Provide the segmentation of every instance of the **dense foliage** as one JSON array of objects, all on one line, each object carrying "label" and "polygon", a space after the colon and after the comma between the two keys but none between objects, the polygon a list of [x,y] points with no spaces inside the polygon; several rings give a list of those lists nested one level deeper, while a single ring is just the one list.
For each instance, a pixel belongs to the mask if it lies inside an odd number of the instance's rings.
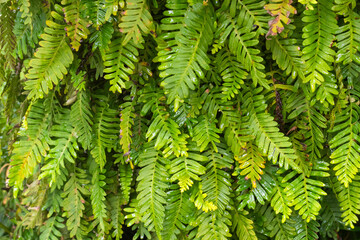
[{"label": "dense foliage", "polygon": [[337,239],[343,230],[357,229],[360,210],[360,80],[360,6],[353,0],[176,0],[0,0],[0,200],[0,239],[160,239],[164,240],[187,239],[250,239],[302,240]]}]

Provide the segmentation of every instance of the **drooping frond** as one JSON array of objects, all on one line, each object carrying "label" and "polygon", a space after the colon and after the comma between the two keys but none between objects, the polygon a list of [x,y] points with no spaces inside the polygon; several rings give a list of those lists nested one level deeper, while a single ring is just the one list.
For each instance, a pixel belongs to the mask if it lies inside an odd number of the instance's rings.
[{"label": "drooping frond", "polygon": [[114,231],[112,232],[111,236],[117,240],[118,240],[122,239],[123,233],[122,224],[123,226],[124,220],[124,215],[122,211],[121,202],[121,195],[119,194],[117,194],[110,197],[109,198],[109,204],[111,208],[110,211],[111,224]]},{"label": "drooping frond", "polygon": [[70,174],[70,178],[64,187],[64,191],[61,196],[64,198],[63,205],[64,210],[64,214],[67,218],[66,225],[67,228],[70,232],[70,237],[76,236],[76,238],[82,238],[83,232],[84,234],[84,229],[81,229],[81,220],[84,214],[85,207],[84,204],[84,196],[88,195],[90,194],[88,189],[84,187],[84,184],[88,184],[87,176],[84,170],[77,168],[73,165],[74,172]]},{"label": "drooping frond", "polygon": [[58,176],[65,175],[69,175],[65,167],[65,160],[69,162],[74,164],[77,157],[76,151],[79,147],[76,141],[76,131],[72,126],[70,121],[70,112],[68,109],[64,109],[59,111],[63,113],[55,120],[56,124],[51,128],[51,130],[49,134],[52,140],[50,144],[51,149],[44,160],[45,164],[41,169],[41,173],[39,179],[47,177],[50,177],[49,186],[55,183],[58,188],[63,185],[62,179]]},{"label": "drooping frond", "polygon": [[247,219],[248,212],[244,210],[240,212],[238,211],[233,211],[232,218],[233,223],[232,230],[232,231],[236,233],[236,234],[239,239],[256,240],[258,239],[255,233],[253,224],[254,225],[253,221],[248,218]]},{"label": "drooping frond", "polygon": [[95,95],[96,99],[97,97],[93,128],[94,135],[92,141],[92,148],[91,153],[96,162],[99,164],[101,171],[104,167],[106,162],[106,149],[110,150],[115,147],[115,142],[119,135],[119,120],[116,116],[118,112],[109,106],[109,96],[103,95]]},{"label": "drooping frond", "polygon": [[20,133],[20,140],[15,143],[13,153],[10,171],[9,174],[9,184],[14,187],[14,195],[17,196],[18,192],[23,189],[23,180],[33,174],[37,164],[41,162],[42,156],[46,156],[49,147],[48,143],[50,142],[48,129],[49,123],[49,112],[46,111],[43,101],[37,101],[28,108],[28,117],[24,120],[23,125],[24,129]]},{"label": "drooping frond", "polygon": [[326,185],[321,181],[314,178],[317,177],[327,177],[330,175],[325,171],[328,171],[328,163],[318,161],[313,167],[309,177],[306,177],[304,173],[297,176],[295,172],[290,172],[283,178],[282,182],[287,182],[294,177],[295,177],[285,188],[285,190],[287,197],[290,201],[290,206],[294,206],[294,210],[298,210],[303,219],[309,222],[312,220],[316,220],[316,216],[318,215],[321,208],[319,201],[320,197],[326,195],[326,192],[320,188]]},{"label": "drooping frond", "polygon": [[284,136],[284,134],[279,131],[277,122],[275,122],[273,117],[268,113],[264,112],[267,106],[263,95],[261,95],[262,88],[257,88],[253,89],[249,89],[244,91],[244,97],[243,95],[244,103],[244,107],[250,114],[248,122],[249,126],[256,138],[255,140],[256,144],[261,151],[271,160],[275,163],[279,162],[280,167],[284,166],[286,170],[290,166],[297,171],[302,171],[299,167],[295,162],[296,156],[294,151],[291,147],[291,143],[288,138]]},{"label": "drooping frond", "polygon": [[151,31],[153,27],[153,23],[152,18],[147,1],[148,0],[130,0],[126,2],[126,6],[125,10],[122,14],[121,21],[119,25],[120,31],[126,35],[122,41],[122,45],[126,45],[131,39],[136,44],[144,42],[143,36]]},{"label": "drooping frond", "polygon": [[89,92],[85,91],[81,91],[77,93],[77,99],[75,103],[71,107],[70,120],[74,128],[75,128],[76,134],[78,138],[78,142],[81,143],[84,149],[89,149],[91,145],[92,137],[92,132],[93,118],[93,114],[90,108],[90,97]]},{"label": "drooping frond", "polygon": [[133,180],[133,170],[130,164],[120,164],[119,167],[119,178],[120,182],[121,196],[125,204],[129,202],[130,198],[131,189],[131,185]]},{"label": "drooping frond", "polygon": [[65,28],[67,36],[69,37],[71,46],[76,51],[78,51],[80,46],[83,39],[86,39],[90,32],[88,29],[88,24],[87,20],[86,20],[81,17],[81,11],[84,11],[84,6],[81,0],[62,0],[61,3],[63,6],[63,11],[65,16],[65,20],[67,24],[66,28]]},{"label": "drooping frond", "polygon": [[39,239],[42,240],[55,240],[61,238],[62,235],[59,229],[65,228],[65,227],[64,223],[63,225],[64,219],[58,215],[57,215],[48,219],[45,223],[45,225],[40,228],[41,234]]},{"label": "drooping frond", "polygon": [[211,119],[210,119],[206,116],[203,116],[199,117],[199,123],[195,126],[194,127],[194,133],[193,139],[197,144],[198,147],[200,147],[200,152],[204,151],[211,142],[212,147],[216,152],[217,150],[216,143],[220,143],[220,138],[219,133],[221,133],[221,131],[216,127],[215,120]]},{"label": "drooping frond", "polygon": [[210,44],[211,44],[213,37],[214,12],[211,6],[205,6],[202,4],[199,3],[195,4],[186,12],[185,16],[184,27],[180,28],[180,33],[176,38],[179,42],[179,48],[174,58],[171,62],[171,67],[161,73],[161,77],[165,77],[164,81],[160,84],[165,87],[165,92],[168,96],[168,103],[172,103],[175,99],[175,105],[178,105],[180,100],[189,97],[189,90],[195,90],[200,80],[205,77],[204,70],[209,69],[209,59],[206,53]]},{"label": "drooping frond", "polygon": [[60,22],[63,18],[58,13],[53,11],[51,14],[59,23],[53,21],[47,20],[47,26],[44,30],[45,33],[41,35],[42,39],[39,44],[40,46],[35,53],[29,64],[30,68],[26,76],[27,80],[24,89],[29,91],[28,96],[29,99],[43,98],[53,87],[53,83],[56,86],[59,82],[68,71],[67,69],[73,60],[73,54],[66,40],[65,25]]},{"label": "drooping frond", "polygon": [[132,131],[132,126],[134,125],[134,121],[135,115],[134,110],[135,110],[133,105],[132,102],[126,102],[120,107],[122,108],[120,120],[120,144],[124,155],[129,155],[129,153],[132,141],[133,134]]},{"label": "drooping frond", "polygon": [[334,60],[335,51],[331,47],[337,27],[336,14],[330,9],[333,6],[332,1],[323,0],[319,0],[317,4],[314,6],[314,10],[305,10],[303,20],[306,24],[303,29],[303,45],[306,47],[302,50],[303,54],[303,59],[306,63],[305,80],[304,82],[310,82],[311,90],[315,91],[317,85],[321,85],[324,81],[323,74],[328,74],[332,69],[332,64]]},{"label": "drooping frond", "polygon": [[224,44],[228,40],[228,45],[230,50],[237,58],[243,65],[246,70],[250,73],[252,80],[255,85],[259,84],[267,88],[270,87],[269,86],[265,78],[265,74],[263,73],[264,65],[262,64],[263,58],[259,56],[260,50],[255,47],[259,42],[255,37],[257,33],[248,28],[242,25],[242,18],[241,14],[237,19],[225,11],[220,17],[219,22],[219,27],[216,35],[220,35],[219,43]]},{"label": "drooping frond", "polygon": [[165,191],[167,187],[166,181],[168,174],[165,167],[166,161],[161,155],[159,151],[155,149],[154,144],[151,142],[146,144],[144,152],[140,156],[139,166],[141,169],[137,178],[138,183],[137,190],[138,193],[137,198],[140,212],[143,216],[142,220],[147,228],[155,231],[159,239],[161,239],[161,233],[163,226],[165,215],[165,209],[164,205],[166,202],[166,195]]},{"label": "drooping frond", "polygon": [[96,49],[100,49],[99,50],[103,59],[105,59],[106,54],[109,50],[109,47],[114,30],[111,23],[107,23],[99,27],[99,31],[94,31],[89,38],[89,42],[93,43],[92,44],[92,49],[93,53]]},{"label": "drooping frond", "polygon": [[122,39],[119,35],[115,34],[116,39],[113,40],[109,46],[108,51],[106,51],[104,59],[104,64],[105,68],[104,71],[105,75],[104,78],[110,81],[110,91],[115,92],[121,93],[125,86],[125,82],[130,80],[129,75],[133,74],[135,67],[135,63],[138,62],[138,49],[143,47],[140,45],[135,45],[131,40],[125,45],[122,44]]},{"label": "drooping frond", "polygon": [[5,65],[0,66],[0,68],[7,69],[13,69],[15,65],[15,58],[13,54],[13,50],[15,49],[16,40],[15,36],[13,32],[15,17],[16,15],[14,11],[12,11],[10,2],[6,2],[4,3],[0,3],[0,55],[0,59],[4,58],[5,61],[2,63]]}]

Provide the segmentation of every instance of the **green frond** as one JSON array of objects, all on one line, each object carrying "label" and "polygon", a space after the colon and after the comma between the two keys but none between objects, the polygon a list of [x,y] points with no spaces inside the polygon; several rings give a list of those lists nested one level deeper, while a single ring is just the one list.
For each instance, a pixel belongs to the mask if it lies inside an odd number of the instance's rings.
[{"label": "green frond", "polygon": [[262,227],[266,229],[266,235],[272,239],[277,240],[292,240],[295,238],[297,234],[294,225],[294,220],[290,218],[285,222],[283,222],[281,216],[275,213],[272,207],[271,207],[267,205],[261,207],[258,211],[258,215],[264,218]]},{"label": "green frond", "polygon": [[165,164],[167,163],[166,159],[161,156],[160,152],[156,150],[152,142],[145,144],[145,150],[140,156],[139,166],[141,169],[137,178],[138,184],[136,191],[139,192],[137,196],[139,211],[142,216],[142,221],[148,229],[150,231],[154,230],[160,240],[161,238],[161,234],[165,217],[166,192],[165,191],[168,186],[167,182],[168,174]]},{"label": "green frond", "polygon": [[279,162],[280,167],[284,166],[286,170],[290,166],[295,170],[301,172],[301,169],[295,163],[296,155],[291,143],[288,138],[282,133],[279,130],[277,122],[275,122],[273,117],[269,113],[265,112],[267,105],[263,95],[261,95],[262,88],[256,88],[254,89],[249,89],[244,91],[243,100],[244,98],[243,107],[250,113],[248,122],[249,128],[253,131],[253,135],[256,137],[255,142],[259,149],[267,156],[269,160],[272,160],[274,164]]},{"label": "green frond", "polygon": [[[84,11],[81,12],[83,17],[87,17],[90,25],[91,23],[97,30],[104,24],[109,20],[110,16],[106,19],[106,14],[108,5],[107,5],[109,1],[107,0],[83,0],[81,1],[84,6]],[[119,6],[115,6],[116,8]]]},{"label": "green frond", "polygon": [[338,176],[338,180],[347,188],[353,179],[354,179],[358,172],[360,167],[359,154],[359,146],[357,142],[360,140],[359,131],[360,126],[358,122],[360,110],[359,106],[353,101],[358,98],[356,90],[350,90],[348,94],[349,100],[345,109],[342,109],[341,113],[335,117],[335,125],[331,132],[336,133],[329,142],[330,147],[332,151],[330,158],[332,159],[331,164],[335,165],[333,169],[335,171],[335,175]]},{"label": "green frond", "polygon": [[112,34],[113,36],[114,31],[113,27],[111,23],[107,23],[101,26],[100,26],[98,30],[93,32],[90,36],[89,38],[89,42],[92,43],[92,49],[93,53],[96,49],[100,49],[99,50],[103,59],[105,60],[106,53],[109,51],[109,46],[111,42]]},{"label": "green frond", "polygon": [[288,206],[290,206],[290,202],[285,191],[287,184],[283,182],[281,177],[274,177],[275,183],[272,199],[271,197],[271,206],[274,210],[277,215],[280,213],[282,214],[281,222],[284,223],[290,218],[292,211],[292,209]]},{"label": "green frond", "polygon": [[[57,23],[53,21],[47,20],[46,23],[47,26],[44,30],[45,33],[41,35],[42,40],[39,44],[40,46],[35,53],[29,64],[30,68],[26,76],[27,80],[24,89],[29,91],[28,94],[28,99],[35,99],[42,98],[53,88],[53,84],[57,85],[59,82],[68,71],[67,69],[73,60],[73,54],[66,40],[65,25]],[[53,17],[58,20],[63,18],[58,13],[52,12]]]},{"label": "green frond", "polygon": [[121,109],[120,126],[120,143],[124,155],[129,155],[129,153],[132,141],[133,134],[132,129],[133,124],[134,126],[134,121],[135,115],[134,110],[135,110],[132,102],[125,102],[125,103],[121,105],[122,111]]},{"label": "green frond", "polygon": [[46,156],[43,167],[41,169],[41,173],[39,179],[50,177],[49,185],[52,186],[54,183],[58,187],[62,186],[63,182],[59,176],[60,175],[68,175],[68,172],[65,167],[65,160],[69,162],[74,164],[77,157],[76,151],[79,147],[76,141],[76,131],[72,126],[70,120],[70,110],[66,109],[62,109],[58,112],[61,112],[57,119],[55,119],[56,124],[52,126],[51,130],[49,134],[52,139],[50,143],[51,150],[49,152]]},{"label": "green frond", "polygon": [[337,199],[339,203],[342,213],[341,217],[346,226],[351,226],[349,227],[354,228],[354,224],[356,224],[359,220],[357,215],[359,215],[360,213],[360,200],[358,196],[358,194],[360,191],[360,177],[357,175],[350,184],[346,187],[340,182],[335,179],[334,180],[334,190],[337,195]]},{"label": "green frond", "polygon": [[105,69],[104,70],[105,75],[104,78],[110,81],[110,91],[115,92],[121,93],[125,86],[125,82],[130,80],[130,75],[134,73],[135,63],[138,62],[138,48],[142,48],[142,45],[134,45],[133,41],[129,41],[126,45],[122,45],[123,38],[116,34],[115,35],[116,39],[112,41],[107,52],[105,53],[104,62]]},{"label": "green frond", "polygon": [[92,141],[92,147],[91,154],[95,160],[99,164],[101,171],[104,167],[106,162],[106,149],[110,150],[114,148],[117,139],[119,134],[119,119],[116,117],[118,113],[115,109],[110,108],[109,103],[110,100],[108,96],[104,95],[95,95],[96,100],[97,98],[94,118],[93,131],[94,135]]},{"label": "green frond", "polygon": [[14,196],[16,197],[19,191],[23,189],[23,180],[33,174],[36,168],[37,164],[41,162],[42,157],[46,156],[50,148],[48,144],[50,142],[48,129],[49,123],[49,113],[45,109],[43,101],[37,101],[28,108],[28,117],[23,122],[24,129],[19,133],[20,139],[14,145],[14,147],[9,175],[9,182],[10,186],[14,186]]},{"label": "green frond", "polygon": [[296,222],[295,227],[297,235],[294,238],[294,240],[315,240],[319,239],[318,236],[319,229],[320,225],[318,222],[313,220],[309,222],[305,221],[299,216],[295,217],[295,219]]},{"label": "green frond", "polygon": [[169,172],[171,175],[170,182],[178,181],[180,187],[180,191],[183,192],[189,189],[193,184],[193,180],[197,181],[201,181],[200,176],[204,174],[206,169],[205,167],[201,165],[202,162],[206,162],[208,159],[204,156],[199,154],[199,149],[193,146],[194,145],[189,145],[188,156],[178,157],[174,159],[170,159],[171,163]]},{"label": "green frond", "polygon": [[344,18],[345,25],[339,27],[335,33],[337,41],[338,41],[337,46],[339,49],[336,54],[336,62],[341,62],[345,65],[351,62],[355,62],[356,64],[360,64],[360,55],[358,51],[357,47],[360,43],[360,21],[359,16],[356,12],[349,10],[345,19]]},{"label": "green frond", "polygon": [[263,71],[265,68],[263,64],[263,58],[259,56],[260,50],[255,47],[259,44],[259,42],[256,37],[257,33],[246,27],[242,25],[242,17],[240,14],[238,19],[236,19],[226,12],[224,12],[220,17],[219,22],[219,26],[215,36],[220,36],[219,43],[223,45],[228,39],[228,45],[231,52],[236,56],[238,61],[242,63],[246,71],[250,72],[251,77],[254,84],[255,85],[259,84],[266,88],[270,88],[265,78],[266,77]]},{"label": "green frond", "polygon": [[253,188],[256,188],[256,181],[261,179],[261,175],[263,174],[263,170],[261,169],[265,168],[265,159],[262,154],[259,150],[253,143],[246,144],[246,148],[241,151],[240,152],[238,157],[235,156],[235,158],[239,163],[239,167],[241,170],[240,174],[245,177],[246,180],[250,180],[252,184]]},{"label": "green frond", "polygon": [[153,28],[153,20],[149,8],[148,4],[146,0],[126,0],[126,6],[125,11],[122,12],[121,21],[119,25],[120,31],[126,35],[122,41],[122,45],[126,45],[131,39],[136,44],[144,42],[143,36],[149,33]]},{"label": "green frond", "polygon": [[84,11],[84,7],[83,3],[79,0],[62,0],[61,3],[63,6],[62,10],[63,10],[65,16],[65,20],[67,24],[66,28],[65,26],[66,33],[69,39],[70,39],[70,43],[72,47],[75,51],[78,51],[81,44],[80,42],[84,39],[87,39],[87,37],[90,33],[91,32],[87,29],[89,24],[86,19],[81,18],[81,11]]},{"label": "green frond", "polygon": [[106,184],[104,180],[106,179],[105,173],[105,169],[101,170],[98,164],[93,161],[93,159],[90,159],[91,163],[90,164],[90,173],[92,174],[92,178],[91,183],[92,184],[91,191],[90,200],[91,198],[91,204],[93,212],[95,222],[97,222],[101,231],[104,232],[106,228],[107,222],[106,222],[108,217],[107,214],[107,208],[105,202],[106,198],[106,193],[104,189],[104,187]]},{"label": "green frond", "polygon": [[[148,102],[149,104],[153,104],[152,108],[153,114],[153,119],[150,125],[146,134],[146,138],[150,141],[156,137],[155,148],[159,150],[165,147],[163,151],[164,157],[167,157],[174,153],[178,157],[187,155],[187,149],[186,145],[187,143],[186,139],[188,136],[184,134],[180,135],[179,125],[171,118],[170,118],[166,108],[160,104],[163,104],[157,99],[153,99],[152,102]],[[159,96],[155,95],[154,97],[156,98]]]},{"label": "green frond", "polygon": [[177,240],[182,231],[184,231],[187,225],[193,217],[196,209],[191,201],[190,201],[188,193],[180,190],[178,185],[173,184],[175,185],[171,185],[167,194],[168,195],[167,199],[167,203],[165,210],[165,215],[163,231],[162,235],[164,240]]},{"label": "green frond", "polygon": [[109,198],[110,212],[111,224],[113,229],[111,235],[114,239],[118,240],[122,239],[123,233],[124,215],[122,211],[121,202],[122,202],[122,198],[120,194],[115,194],[117,195],[111,195]]},{"label": "green frond", "polygon": [[239,211],[235,211],[231,212],[232,214],[232,219],[233,223],[232,227],[232,231],[236,233],[237,237],[240,239],[254,240],[258,240],[254,230],[254,224],[252,220],[246,217],[250,212],[248,212],[244,210],[240,212]]},{"label": "green frond", "polygon": [[266,41],[266,48],[271,51],[272,55],[272,59],[275,60],[279,67],[284,71],[286,75],[290,75],[294,80],[298,76],[299,78],[304,80],[305,78],[304,73],[303,75],[305,64],[304,60],[301,57],[302,53],[300,50],[300,43],[297,47],[298,41],[295,39],[287,38],[282,40],[278,35],[277,37],[273,37],[269,40]]},{"label": "green frond", "polygon": [[175,101],[175,111],[177,111],[180,100],[189,97],[189,90],[195,90],[200,80],[205,77],[205,70],[209,69],[209,64],[210,60],[206,54],[208,47],[211,43],[213,38],[213,34],[214,12],[211,6],[205,6],[199,3],[193,5],[185,14],[184,26],[180,30],[180,34],[176,36],[176,39],[179,43],[179,47],[171,63],[171,67],[168,68],[159,75],[165,78],[161,84],[165,88],[165,92],[168,96],[168,103]]},{"label": "green frond", "polygon": [[63,225],[64,219],[57,215],[46,220],[45,225],[40,228],[41,234],[39,238],[41,240],[56,240],[60,238],[61,238],[62,234],[59,230],[65,228],[65,227],[64,223]]},{"label": "green frond", "polygon": [[120,186],[122,195],[121,196],[124,201],[125,205],[126,204],[130,201],[131,186],[133,179],[133,170],[130,164],[120,164],[119,167],[119,174]]},{"label": "green frond", "polygon": [[219,71],[223,81],[222,88],[222,92],[224,96],[224,99],[230,100],[230,99],[235,97],[239,93],[238,89],[240,89],[242,84],[244,84],[244,81],[247,77],[248,73],[244,69],[243,65],[237,60],[236,56],[234,56],[230,53],[229,49],[224,48],[217,53],[215,61],[215,65],[219,67]]},{"label": "green frond", "polygon": [[79,91],[77,94],[77,99],[75,103],[71,106],[70,119],[72,125],[75,129],[77,138],[77,141],[81,144],[84,149],[89,149],[91,145],[92,138],[92,134],[93,116],[90,106],[90,96],[88,91]]},{"label": "green frond", "polygon": [[323,238],[330,237],[334,238],[337,237],[337,233],[339,229],[342,224],[342,219],[341,217],[342,213],[338,202],[336,198],[336,195],[332,192],[328,192],[328,194],[321,203],[322,204],[322,208],[319,216],[320,216],[321,223],[320,228],[320,234]]},{"label": "green frond", "polygon": [[[313,167],[309,177],[306,177],[304,173],[297,176],[295,172],[291,172],[286,175],[282,180],[282,182],[289,182],[284,191],[286,192],[287,197],[290,201],[289,206],[294,206],[294,209],[298,211],[302,218],[308,222],[312,220],[316,220],[316,216],[318,215],[321,208],[319,201],[320,197],[328,194],[320,188],[326,186],[321,180],[317,180],[316,177],[327,177],[330,175],[325,171],[329,171],[328,163],[318,161]],[[289,180],[293,178],[294,178],[290,183]]]},{"label": "green frond", "polygon": [[198,147],[200,147],[200,152],[203,152],[207,147],[210,142],[212,146],[212,147],[216,152],[217,150],[216,143],[220,143],[220,137],[218,134],[222,133],[221,132],[216,126],[216,120],[210,119],[205,115],[198,118],[199,119],[199,123],[194,127],[194,135],[193,139],[197,144]]},{"label": "green frond", "polygon": [[335,100],[336,98],[339,94],[338,88],[337,81],[336,77],[332,74],[327,74],[329,75],[324,76],[324,81],[318,88],[316,92],[316,98],[319,102],[323,104],[324,107],[328,108],[329,104],[334,105],[335,105]]},{"label": "green frond", "polygon": [[16,38],[13,32],[15,18],[16,16],[15,12],[11,10],[11,4],[12,3],[9,2],[5,3],[0,3],[0,58],[5,58],[4,65],[5,66],[0,66],[0,68],[9,69],[14,69],[15,65],[15,57],[13,53],[14,50],[16,46]]},{"label": "green frond", "polygon": [[333,69],[331,64],[334,62],[335,51],[331,47],[337,27],[336,14],[330,9],[333,6],[332,1],[323,0],[319,0],[317,5],[314,6],[314,10],[305,10],[304,12],[305,16],[301,19],[305,24],[303,31],[303,43],[304,47],[302,57],[306,64],[305,78],[304,82],[310,82],[311,89],[314,93],[317,85],[321,85],[324,80],[323,75],[326,75]]},{"label": "green frond", "polygon": [[19,12],[16,16],[15,23],[13,31],[16,37],[16,53],[19,58],[23,59],[25,55],[32,55],[32,49],[34,49],[38,43],[40,35],[42,34],[46,25],[45,23],[46,15],[43,13],[36,14],[32,16],[33,27],[31,29],[30,25],[25,24],[23,17],[22,19]]},{"label": "green frond", "polygon": [[303,147],[308,155],[308,159],[312,162],[314,162],[320,158],[321,158],[321,150],[323,149],[323,145],[325,141],[325,136],[322,129],[326,128],[326,124],[327,120],[318,110],[316,106],[311,106],[310,98],[309,100],[303,91],[299,90],[299,91],[292,94],[288,97],[286,106],[286,110],[289,111],[288,119],[293,119],[298,118],[300,122],[293,126],[299,129],[300,136],[296,137],[303,145]]},{"label": "green frond", "polygon": [[[220,12],[227,10],[229,11],[232,17],[238,16],[239,25],[247,28],[252,30],[255,29],[258,34],[263,35],[267,33],[268,29],[268,22],[270,21],[270,17],[267,13],[264,8],[266,1],[248,0],[243,1],[241,0],[225,0],[222,5],[219,11]],[[238,13],[237,9],[241,10]]]},{"label": "green frond", "polygon": [[81,219],[83,218],[85,208],[84,203],[84,197],[90,194],[87,188],[84,187],[84,184],[88,184],[87,176],[84,170],[74,167],[74,172],[70,174],[70,178],[64,187],[64,191],[61,195],[62,198],[64,198],[63,204],[64,214],[67,218],[66,225],[67,228],[70,232],[70,237],[76,236],[76,238],[81,239],[85,229],[82,229]]},{"label": "green frond", "polygon": [[201,183],[202,187],[202,191],[206,194],[205,200],[213,203],[217,208],[220,212],[224,211],[230,200],[229,196],[230,194],[230,177],[228,173],[223,168],[231,168],[231,165],[233,162],[232,154],[231,156],[226,150],[226,146],[221,144],[217,144],[218,152],[211,148],[203,154],[208,158],[208,162],[206,164],[206,173],[201,176],[202,181]]},{"label": "green frond", "polygon": [[31,1],[29,0],[19,0],[20,10],[21,14],[21,18],[24,18],[24,24],[28,25],[32,28],[33,25],[32,20],[32,13],[30,9],[31,3]]}]

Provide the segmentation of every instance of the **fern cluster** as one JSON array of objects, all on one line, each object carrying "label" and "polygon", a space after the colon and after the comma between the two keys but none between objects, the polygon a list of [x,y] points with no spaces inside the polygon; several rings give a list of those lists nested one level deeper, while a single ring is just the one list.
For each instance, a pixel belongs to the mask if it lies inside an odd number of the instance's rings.
[{"label": "fern cluster", "polygon": [[203,240],[210,239],[293,240],[337,239],[342,230],[358,229],[360,209],[360,77],[360,5],[353,0],[125,0],[0,0],[0,239],[116,239]]}]

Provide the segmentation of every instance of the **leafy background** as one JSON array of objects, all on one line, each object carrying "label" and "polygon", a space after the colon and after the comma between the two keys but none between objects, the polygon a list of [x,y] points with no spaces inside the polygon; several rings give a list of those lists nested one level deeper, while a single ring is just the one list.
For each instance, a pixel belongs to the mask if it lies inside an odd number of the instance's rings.
[{"label": "leafy background", "polygon": [[0,0],[0,145],[0,200],[0,239],[215,239],[295,239],[359,239],[360,187],[360,128],[359,121],[360,87],[359,78],[360,10],[356,0],[127,0],[47,0]]}]

